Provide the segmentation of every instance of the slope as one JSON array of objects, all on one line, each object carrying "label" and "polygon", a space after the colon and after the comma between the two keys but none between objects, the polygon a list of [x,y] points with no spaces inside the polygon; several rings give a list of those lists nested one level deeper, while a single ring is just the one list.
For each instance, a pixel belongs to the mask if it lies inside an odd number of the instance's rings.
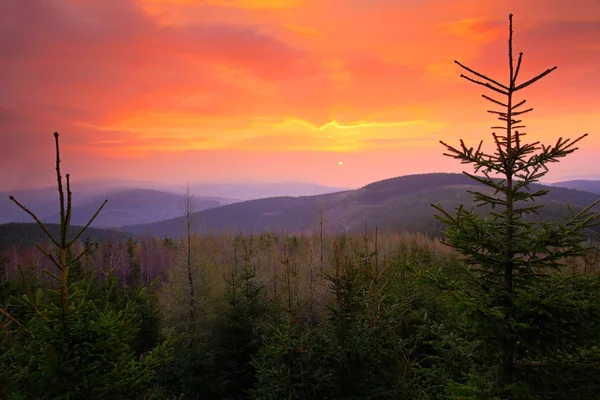
[{"label": "slope", "polygon": [[[92,225],[93,227],[106,228],[125,225],[150,223],[177,217],[183,213],[183,197],[179,194],[149,189],[131,188],[106,190],[89,188],[91,189],[73,193],[73,210],[72,223],[76,225],[84,225],[105,199],[109,200]],[[12,193],[19,201],[38,215],[43,222],[59,223],[58,202],[56,195],[56,188],[39,189],[19,191]],[[21,222],[29,222],[31,218],[8,199],[8,193],[2,193],[0,200],[0,223]],[[198,211],[231,203],[229,199],[214,197],[197,197],[193,200]]]},{"label": "slope", "polygon": [[[357,232],[363,228],[365,220],[370,227],[375,225],[384,230],[406,230],[436,233],[441,228],[434,217],[434,211],[430,204],[439,203],[450,209],[460,203],[471,205],[471,196],[466,190],[481,190],[482,186],[461,174],[436,173],[396,177],[373,183],[356,190],[314,196],[292,197],[276,197],[242,202],[202,211],[194,215],[194,230],[198,232],[233,230],[249,233],[266,231],[298,233],[308,233],[317,229],[320,218],[319,208],[323,210],[322,215],[325,229],[330,232]],[[592,193],[570,189],[534,185],[531,190],[545,188],[551,190],[544,200],[543,219],[560,218],[567,210],[567,203],[572,204],[576,210],[595,201],[599,196]],[[153,235],[179,237],[184,233],[184,218],[177,218],[152,224],[126,226],[119,229],[135,234],[148,233]]]},{"label": "slope", "polygon": [[[28,248],[37,244],[44,246],[49,244],[49,240],[44,233],[36,223],[9,223],[7,224],[0,224],[0,251],[11,248],[15,245],[20,248]],[[127,239],[130,235],[123,232],[112,230],[93,228],[88,228],[81,238],[82,241],[89,239],[93,241],[100,242],[104,241],[109,238],[118,239]],[[53,235],[58,236],[60,229],[59,224],[46,224],[46,226]],[[71,226],[69,237],[73,237],[81,228],[81,226]]]},{"label": "slope", "polygon": [[553,183],[551,185],[556,187],[560,187],[573,189],[580,190],[600,194],[600,180],[570,180],[566,181]]}]

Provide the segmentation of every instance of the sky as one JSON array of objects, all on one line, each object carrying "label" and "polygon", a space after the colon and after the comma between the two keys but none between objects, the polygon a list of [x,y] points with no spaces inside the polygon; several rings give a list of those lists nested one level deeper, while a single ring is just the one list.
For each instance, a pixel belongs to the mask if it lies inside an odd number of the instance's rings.
[{"label": "sky", "polygon": [[494,116],[486,112],[490,104],[481,97],[487,90],[463,79],[454,59],[505,83],[508,79],[508,14],[514,13],[514,48],[524,53],[520,80],[526,80],[555,65],[559,68],[523,92],[533,110],[526,118],[528,138],[551,144],[559,138],[589,134],[576,153],[551,166],[546,182],[570,179],[600,179],[600,0],[549,1],[545,0],[161,0],[1,0],[0,11],[0,190],[53,185],[54,131],[60,132],[63,171],[70,172],[73,180],[120,179],[178,183],[193,181],[271,182],[298,181],[341,187],[357,187],[389,177],[426,172],[459,172],[469,168],[445,156],[440,140],[456,145],[461,138],[469,144],[490,143]]}]

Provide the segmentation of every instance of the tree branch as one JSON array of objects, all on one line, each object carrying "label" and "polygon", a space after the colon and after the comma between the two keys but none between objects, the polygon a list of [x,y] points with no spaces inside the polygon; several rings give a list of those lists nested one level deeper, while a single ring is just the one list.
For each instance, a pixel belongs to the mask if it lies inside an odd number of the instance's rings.
[{"label": "tree branch", "polygon": [[88,222],[76,235],[67,245],[67,246],[71,246],[83,233],[90,225],[95,219],[105,205],[108,201],[109,200],[104,200],[104,201],[92,217]]},{"label": "tree branch", "polygon": [[459,75],[463,78],[468,80],[474,83],[484,86],[488,88],[504,95],[508,95],[508,92],[506,92],[493,86],[488,83],[482,82],[469,77],[463,74]]},{"label": "tree branch", "polygon": [[9,196],[10,201],[11,200],[24,211],[30,215],[41,228],[44,232],[54,244],[58,247],[60,247],[60,244],[48,230],[45,226],[38,218],[34,213],[24,206],[19,202],[12,196]]},{"label": "tree branch", "polygon": [[554,66],[554,67],[547,70],[533,78],[526,82],[516,87],[514,90],[515,91],[521,90],[537,81],[552,72],[557,69],[557,66]]}]

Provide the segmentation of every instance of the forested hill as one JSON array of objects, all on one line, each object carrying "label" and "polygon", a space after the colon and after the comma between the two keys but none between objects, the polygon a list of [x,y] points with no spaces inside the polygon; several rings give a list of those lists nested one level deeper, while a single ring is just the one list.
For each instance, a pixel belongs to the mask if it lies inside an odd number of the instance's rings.
[{"label": "forested hill", "polygon": [[[269,231],[286,231],[292,233],[308,233],[318,228],[322,217],[324,228],[331,233],[358,232],[364,227],[365,221],[371,226],[377,225],[379,229],[416,231],[432,233],[440,230],[431,204],[441,203],[446,209],[452,209],[459,204],[472,205],[472,196],[466,190],[482,190],[483,186],[463,174],[433,173],[392,178],[372,183],[359,189],[314,196],[292,197],[275,197],[237,203],[202,211],[194,214],[193,225],[196,232],[232,230],[249,233]],[[560,218],[567,212],[567,202],[577,210],[590,204],[599,198],[598,194],[559,187],[532,185],[531,190],[547,189],[551,192],[543,200],[542,218],[550,220]],[[185,220],[181,217],[152,224],[128,226],[119,229],[136,234],[148,233],[159,236],[179,237],[184,233]]]}]

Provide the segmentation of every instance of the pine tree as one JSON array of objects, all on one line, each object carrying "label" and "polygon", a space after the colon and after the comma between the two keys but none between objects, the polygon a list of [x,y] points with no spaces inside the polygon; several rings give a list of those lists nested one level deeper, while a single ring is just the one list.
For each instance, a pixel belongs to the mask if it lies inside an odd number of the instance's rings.
[{"label": "pine tree", "polygon": [[134,292],[140,284],[141,280],[141,268],[137,246],[137,241],[130,236],[127,241],[127,250],[129,269],[125,280],[126,282],[126,292]]},{"label": "pine tree", "polygon": [[72,208],[72,197],[69,175],[66,175],[66,197],[61,174],[58,133],[55,133],[56,153],[56,171],[60,205],[60,235],[54,237],[36,215],[11,196],[12,200],[35,220],[57,250],[57,254],[38,245],[39,250],[53,263],[56,272],[44,270],[54,280],[53,285],[27,291],[17,302],[21,308],[19,320],[0,308],[0,326],[5,324],[8,329],[0,329],[0,363],[5,371],[0,376],[0,395],[4,398],[84,399],[95,398],[128,399],[149,397],[150,391],[150,381],[157,366],[169,355],[170,341],[164,342],[139,357],[134,352],[138,331],[139,312],[149,295],[146,287],[139,287],[125,305],[116,305],[109,301],[111,289],[107,284],[93,288],[92,279],[74,281],[70,274],[72,266],[88,252],[88,248],[78,255],[71,255],[72,246],[100,212],[106,200],[85,226],[71,238],[69,232]]},{"label": "pine tree", "polygon": [[314,398],[314,388],[308,378],[310,373],[306,368],[311,356],[310,350],[312,337],[310,327],[306,324],[304,316],[305,302],[295,291],[295,280],[297,276],[295,256],[299,250],[299,242],[296,236],[284,236],[283,259],[279,261],[284,268],[284,282],[280,298],[273,301],[273,305],[279,309],[278,315],[274,316],[273,321],[265,326],[262,345],[250,364],[256,369],[257,387],[252,393],[253,398],[262,400],[273,399],[301,399]]},{"label": "pine tree", "polygon": [[[486,343],[486,356],[499,369],[494,379],[501,398],[533,398],[544,390],[527,377],[527,368],[540,368],[544,374],[561,374],[553,367],[573,365],[582,362],[591,367],[593,362],[576,356],[563,358],[566,343],[598,338],[581,336],[587,334],[598,335],[588,330],[572,337],[558,337],[560,329],[549,332],[541,332],[552,321],[546,321],[546,325],[533,317],[533,310],[542,314],[550,312],[544,299],[533,295],[551,286],[560,291],[554,275],[547,275],[552,270],[559,271],[569,258],[585,255],[586,230],[596,224],[598,216],[591,211],[595,204],[577,212],[570,209],[565,222],[536,222],[532,219],[543,205],[539,203],[548,190],[531,186],[548,172],[548,164],[556,162],[577,150],[576,146],[587,134],[574,140],[559,138],[554,145],[544,145],[537,141],[526,143],[522,116],[533,109],[524,107],[526,101],[517,98],[523,91],[558,68],[554,67],[522,83],[517,83],[522,63],[523,52],[519,54],[515,67],[513,53],[513,30],[511,13],[508,39],[509,79],[505,85],[456,61],[454,62],[470,74],[460,77],[489,89],[495,97],[484,94],[484,98],[500,109],[488,110],[502,122],[501,126],[492,126],[493,154],[482,150],[483,141],[475,148],[467,146],[462,140],[457,148],[441,141],[446,150],[445,155],[473,166],[474,173],[464,173],[487,189],[472,192],[476,206],[490,206],[491,212],[487,215],[460,205],[454,215],[437,205],[433,205],[441,214],[436,217],[446,225],[445,242],[463,255],[465,261],[464,282],[437,279],[467,314],[478,337]],[[560,292],[562,297],[555,296],[555,308],[567,307],[571,293]],[[577,312],[577,317],[594,310],[584,307]],[[576,317],[560,314],[562,318]],[[558,325],[563,321],[552,320]]]},{"label": "pine tree", "polygon": [[241,241],[244,249],[243,259],[244,263],[240,271],[234,266],[226,279],[225,306],[220,309],[214,325],[213,337],[211,341],[212,355],[212,366],[209,377],[212,382],[212,391],[216,398],[237,399],[245,399],[249,397],[249,392],[256,382],[255,369],[250,363],[252,359],[258,352],[261,340],[261,323],[265,316],[265,305],[262,299],[263,286],[258,283],[251,259],[254,244],[252,237],[243,236],[234,240]]}]

